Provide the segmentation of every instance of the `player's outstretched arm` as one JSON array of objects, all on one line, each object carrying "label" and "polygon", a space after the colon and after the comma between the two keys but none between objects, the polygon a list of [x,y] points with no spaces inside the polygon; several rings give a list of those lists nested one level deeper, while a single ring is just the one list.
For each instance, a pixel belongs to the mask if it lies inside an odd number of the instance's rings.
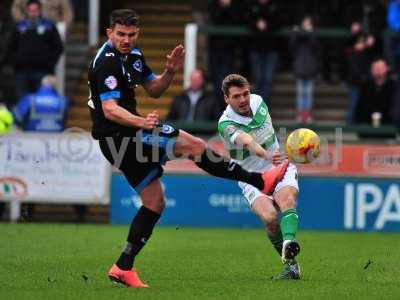
[{"label": "player's outstretched arm", "polygon": [[117,100],[113,99],[109,99],[109,100],[102,102],[102,106],[105,117],[110,120],[117,123],[122,125],[140,128],[145,129],[152,129],[156,127],[159,122],[159,118],[158,113],[154,111],[146,116],[146,118],[141,117],[134,115],[127,110],[117,104]]},{"label": "player's outstretched arm", "polygon": [[276,151],[272,152],[265,149],[262,146],[255,142],[252,136],[244,132],[239,132],[235,138],[234,143],[239,146],[241,146],[245,149],[259,157],[271,161],[274,165],[278,165],[282,162],[284,158],[280,152]]},{"label": "player's outstretched arm", "polygon": [[164,72],[160,75],[157,76],[154,80],[144,83],[144,87],[148,94],[153,97],[156,98],[160,97],[164,91],[168,88],[176,72],[182,68],[184,60],[185,55],[185,51],[183,45],[177,45],[166,57],[166,63]]}]

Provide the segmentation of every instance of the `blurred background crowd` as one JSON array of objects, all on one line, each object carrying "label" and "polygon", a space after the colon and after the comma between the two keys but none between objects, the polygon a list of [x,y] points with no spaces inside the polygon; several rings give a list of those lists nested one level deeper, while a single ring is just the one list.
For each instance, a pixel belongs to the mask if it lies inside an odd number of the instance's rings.
[{"label": "blurred background crowd", "polygon": [[[107,15],[113,8],[124,7],[136,8],[142,17],[143,36],[150,38],[141,40],[139,46],[152,55],[151,45],[157,46],[157,40],[170,39],[169,44],[176,44],[184,40],[182,35],[170,35],[164,27],[153,38],[148,27],[162,27],[167,17],[170,24],[182,20],[181,33],[186,23],[193,22],[198,24],[205,34],[200,37],[198,66],[191,76],[189,86],[185,91],[180,83],[167,94],[165,103],[160,104],[162,117],[170,120],[188,122],[217,120],[225,106],[220,87],[223,78],[230,73],[239,73],[249,78],[253,85],[254,92],[261,95],[270,108],[273,118],[281,122],[371,124],[373,113],[378,113],[379,124],[400,125],[400,110],[398,84],[400,58],[400,0],[326,0],[323,5],[317,0],[292,1],[288,0],[255,0],[153,1],[100,1],[100,33],[104,38],[104,29],[107,25]],[[66,58],[66,75],[53,87],[53,91],[70,98],[70,117],[58,112],[65,124],[88,126],[82,122],[67,122],[84,112],[83,100],[85,72],[92,49],[87,46],[88,1],[57,0],[6,0],[1,3],[0,34],[3,42],[0,48],[0,66],[3,80],[0,84],[0,99],[9,109],[14,110],[18,102],[26,96],[40,93],[42,77],[57,73],[57,63]],[[17,118],[20,127],[26,130],[29,113],[25,119]],[[54,126],[47,122],[48,128],[41,126],[43,130],[54,130]],[[163,12],[157,12],[157,5],[163,7]],[[153,54],[148,60],[155,65]]]},{"label": "blurred background crowd", "polygon": [[222,78],[233,70],[249,77],[254,85],[254,90],[267,101],[274,101],[274,80],[277,73],[287,71],[294,77],[296,89],[296,121],[308,123],[313,122],[313,106],[316,82],[323,85],[344,85],[348,96],[345,122],[350,124],[371,122],[371,112],[380,112],[383,124],[399,124],[399,103],[396,84],[398,76],[399,40],[396,36],[400,28],[400,1],[343,1],[337,0],[325,1],[323,6],[319,1],[309,0],[295,1],[257,0],[249,1],[217,0],[209,1],[207,17],[201,21],[215,25],[240,25],[250,29],[250,35],[241,37],[212,37],[209,42],[210,72],[216,97],[220,98],[218,86]]}]

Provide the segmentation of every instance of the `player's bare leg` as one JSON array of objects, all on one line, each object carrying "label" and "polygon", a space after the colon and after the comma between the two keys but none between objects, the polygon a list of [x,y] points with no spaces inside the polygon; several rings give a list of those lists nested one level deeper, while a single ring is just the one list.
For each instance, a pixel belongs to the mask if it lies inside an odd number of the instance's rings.
[{"label": "player's bare leg", "polygon": [[153,211],[159,213],[157,214],[161,214],[165,208],[165,204],[164,195],[160,180],[158,179],[154,179],[149,185],[144,188],[140,194],[141,199],[143,206],[144,206]]},{"label": "player's bare leg", "polygon": [[282,251],[282,246],[283,240],[278,218],[279,211],[274,202],[270,197],[265,196],[261,196],[256,198],[253,203],[251,208],[261,221],[264,224],[267,235],[279,255],[281,255]]},{"label": "player's bare leg", "polygon": [[196,165],[211,175],[223,178],[245,182],[254,186],[264,193],[267,194],[271,194],[277,184],[283,177],[288,166],[288,161],[286,160],[281,164],[263,173],[249,172],[245,170],[238,164],[232,160],[222,156],[211,149],[206,144],[202,139],[195,137],[180,129],[175,148],[175,155],[179,157],[182,156],[187,156],[195,161]]}]

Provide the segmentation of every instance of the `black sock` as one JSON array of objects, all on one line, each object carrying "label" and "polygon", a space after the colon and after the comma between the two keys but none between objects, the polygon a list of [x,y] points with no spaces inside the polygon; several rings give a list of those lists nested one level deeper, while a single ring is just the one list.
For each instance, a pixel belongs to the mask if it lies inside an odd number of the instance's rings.
[{"label": "black sock", "polygon": [[196,161],[196,165],[211,175],[232,180],[240,181],[248,183],[261,190],[264,188],[264,182],[260,173],[253,172],[249,172],[244,169],[238,164],[232,160],[228,160],[211,149],[207,147],[206,149],[200,158],[200,161]]},{"label": "black sock", "polygon": [[121,255],[116,263],[119,268],[123,270],[128,270],[132,269],[135,257],[140,251],[151,236],[153,229],[160,217],[160,214],[157,213],[143,206],[142,206],[137,213],[132,222],[130,226],[130,229],[127,240],[127,244]]}]

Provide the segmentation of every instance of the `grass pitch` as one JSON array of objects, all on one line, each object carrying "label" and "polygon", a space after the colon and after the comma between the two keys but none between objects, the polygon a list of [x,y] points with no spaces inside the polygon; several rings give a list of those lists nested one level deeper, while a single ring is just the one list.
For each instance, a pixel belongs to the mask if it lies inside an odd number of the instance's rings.
[{"label": "grass pitch", "polygon": [[299,257],[304,277],[298,281],[275,281],[270,278],[279,273],[282,268],[279,257],[267,241],[262,230],[250,230],[174,228],[157,228],[148,244],[135,262],[142,279],[151,285],[150,289],[138,290],[115,286],[106,277],[107,270],[118,256],[123,246],[128,226],[38,224],[20,224],[16,225],[0,224],[1,245],[0,250],[0,299],[172,299],[353,299],[400,299],[400,240],[398,234],[307,232],[300,232],[298,237],[303,248]]}]

